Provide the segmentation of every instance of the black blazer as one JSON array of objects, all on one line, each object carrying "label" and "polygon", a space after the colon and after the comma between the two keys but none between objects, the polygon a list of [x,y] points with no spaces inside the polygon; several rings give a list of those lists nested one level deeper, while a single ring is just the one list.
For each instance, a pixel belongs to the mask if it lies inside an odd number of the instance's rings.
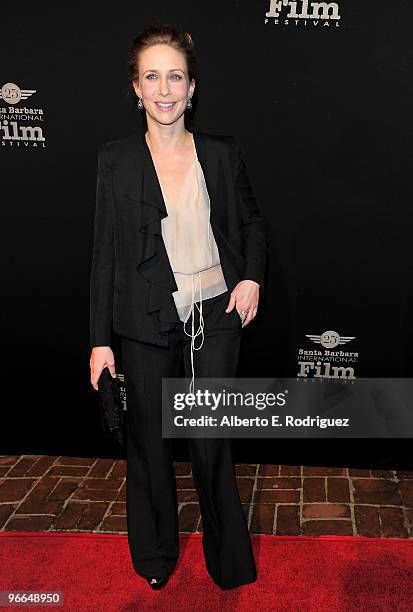
[{"label": "black blazer", "polygon": [[[90,279],[90,347],[112,345],[114,332],[128,337],[162,346],[168,346],[168,333],[180,320],[171,294],[178,289],[161,234],[161,219],[168,215],[154,164],[143,131],[125,138],[106,142],[100,147],[98,160],[93,252]],[[197,154],[205,177],[211,205],[210,223],[217,244],[224,277],[230,292],[241,279],[250,279],[260,283],[260,299],[263,295],[268,243],[264,226],[265,222],[257,205],[247,176],[242,150],[233,137],[211,135],[194,129],[193,133]]]}]

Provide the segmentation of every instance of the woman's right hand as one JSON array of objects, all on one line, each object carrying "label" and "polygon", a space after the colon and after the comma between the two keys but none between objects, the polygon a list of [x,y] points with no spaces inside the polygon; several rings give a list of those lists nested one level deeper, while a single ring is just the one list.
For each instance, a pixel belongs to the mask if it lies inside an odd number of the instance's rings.
[{"label": "woman's right hand", "polygon": [[116,377],[114,354],[110,346],[99,346],[97,347],[93,347],[91,354],[90,361],[91,383],[96,392],[98,389],[98,380],[104,368],[107,366],[112,377]]}]

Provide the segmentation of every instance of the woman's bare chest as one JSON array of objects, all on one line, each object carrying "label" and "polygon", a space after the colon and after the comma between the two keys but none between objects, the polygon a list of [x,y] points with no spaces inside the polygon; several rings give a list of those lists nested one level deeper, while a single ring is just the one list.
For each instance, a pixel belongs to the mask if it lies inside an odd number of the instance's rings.
[{"label": "woman's bare chest", "polygon": [[183,154],[173,156],[169,156],[164,154],[160,154],[153,156],[153,161],[160,185],[163,193],[170,207],[175,207],[178,205],[180,196],[188,180],[194,177],[196,159],[193,147]]}]

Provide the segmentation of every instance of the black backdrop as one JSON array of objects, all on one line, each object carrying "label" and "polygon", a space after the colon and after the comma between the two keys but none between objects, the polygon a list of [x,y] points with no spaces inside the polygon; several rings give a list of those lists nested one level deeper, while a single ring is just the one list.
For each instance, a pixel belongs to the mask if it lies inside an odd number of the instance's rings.
[{"label": "black backdrop", "polygon": [[[316,348],[305,335],[331,330],[353,338],[350,351],[357,351],[356,377],[409,377],[411,369],[412,314],[412,64],[411,25],[413,10],[408,0],[339,1],[339,19],[286,19],[288,7],[282,7],[279,19],[267,16],[270,1],[172,2],[161,1],[87,4],[70,3],[67,8],[38,6],[28,14],[17,13],[3,33],[2,87],[9,82],[34,93],[14,105],[20,114],[14,113],[4,87],[1,116],[3,290],[3,432],[0,452],[118,456],[101,435],[97,397],[89,383],[89,282],[95,197],[97,150],[100,142],[125,136],[141,125],[128,93],[126,60],[130,42],[147,23],[166,20],[192,33],[198,52],[200,75],[195,127],[206,132],[235,135],[244,148],[250,179],[269,226],[271,245],[267,304],[253,324],[245,328],[239,376],[296,376],[299,348]],[[235,459],[279,463],[411,467],[410,439],[330,440],[276,440],[234,440]],[[23,143],[6,137],[15,123],[15,136],[24,125],[41,126],[43,141]],[[187,458],[186,445],[176,440],[176,458]]]}]

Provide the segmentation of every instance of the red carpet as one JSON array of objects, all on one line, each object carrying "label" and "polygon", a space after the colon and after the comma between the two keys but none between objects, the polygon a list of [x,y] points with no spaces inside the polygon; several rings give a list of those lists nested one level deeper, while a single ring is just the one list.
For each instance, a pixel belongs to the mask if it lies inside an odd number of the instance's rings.
[{"label": "red carpet", "polygon": [[252,536],[258,572],[258,582],[228,591],[222,591],[214,585],[205,569],[202,548],[201,535],[181,535],[181,550],[177,568],[164,589],[157,592],[151,590],[145,580],[136,575],[130,561],[126,535],[108,535],[61,532],[0,532],[0,591],[62,591],[64,598],[64,606],[22,606],[10,608],[16,610],[44,611],[49,608],[75,612],[130,612],[158,610],[173,611],[188,607],[192,610],[202,611],[223,610],[227,612],[242,610],[301,612],[404,611],[413,611],[413,541],[393,538],[383,539],[346,537]]}]

